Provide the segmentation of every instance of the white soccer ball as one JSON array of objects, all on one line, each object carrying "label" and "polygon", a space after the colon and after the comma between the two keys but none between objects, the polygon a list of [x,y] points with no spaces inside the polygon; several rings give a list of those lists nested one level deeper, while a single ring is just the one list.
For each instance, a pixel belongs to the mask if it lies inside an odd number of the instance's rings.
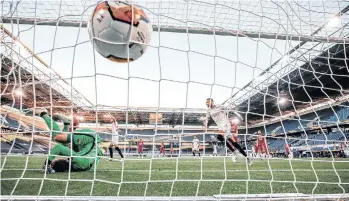
[{"label": "white soccer ball", "polygon": [[152,26],[147,15],[145,14],[143,10],[136,6],[122,1],[103,1],[98,3],[91,16],[89,21],[88,28],[89,36],[92,43],[97,52],[101,54],[104,57],[117,62],[124,62],[133,61],[141,57],[144,53],[151,39],[152,30]]}]

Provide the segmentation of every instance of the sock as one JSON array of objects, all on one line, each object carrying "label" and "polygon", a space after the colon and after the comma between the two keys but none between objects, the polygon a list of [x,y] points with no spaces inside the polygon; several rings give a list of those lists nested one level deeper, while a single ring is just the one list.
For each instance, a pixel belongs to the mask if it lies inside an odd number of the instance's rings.
[{"label": "sock", "polygon": [[[229,142],[229,140],[227,140],[226,142],[226,146],[232,151],[233,154],[235,151],[235,150],[231,145]],[[230,140],[231,140],[231,139],[230,138]]]},{"label": "sock", "polygon": [[193,151],[192,153],[195,158],[195,153]]},{"label": "sock", "polygon": [[47,165],[51,165],[52,161],[50,160],[45,160],[44,164],[45,166],[47,161]]},{"label": "sock", "polygon": [[121,158],[125,158],[124,157],[120,149],[118,148],[120,147],[115,147],[115,148],[121,157]]},{"label": "sock", "polygon": [[200,158],[200,151],[198,154]]},{"label": "sock", "polygon": [[[52,161],[48,160],[45,160],[44,162],[44,166],[43,167],[47,168],[47,166],[50,166]],[[47,165],[46,167],[46,163],[47,161]]]},{"label": "sock", "polygon": [[109,147],[110,158],[113,158],[113,152],[112,147]]},{"label": "sock", "polygon": [[224,136],[223,136],[219,134],[218,133],[217,138],[218,140],[222,142],[226,141],[225,142],[227,147],[233,152],[236,151],[234,149],[228,141],[224,139]]},{"label": "sock", "polygon": [[234,147],[238,149],[240,153],[246,157],[247,157],[247,154],[246,153],[240,145],[236,142],[234,142],[230,139],[228,139],[231,143],[232,145],[233,143]]}]

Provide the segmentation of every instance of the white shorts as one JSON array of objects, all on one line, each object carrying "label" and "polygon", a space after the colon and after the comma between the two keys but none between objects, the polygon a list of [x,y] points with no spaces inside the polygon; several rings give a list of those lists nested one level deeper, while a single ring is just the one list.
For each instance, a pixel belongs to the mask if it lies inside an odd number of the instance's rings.
[{"label": "white shorts", "polygon": [[111,144],[114,145],[118,145],[118,141],[119,137],[117,136],[112,136]]},{"label": "white shorts", "polygon": [[226,139],[232,138],[233,135],[230,130],[220,130],[222,132],[223,131],[224,133],[218,133],[225,136],[223,137]]}]

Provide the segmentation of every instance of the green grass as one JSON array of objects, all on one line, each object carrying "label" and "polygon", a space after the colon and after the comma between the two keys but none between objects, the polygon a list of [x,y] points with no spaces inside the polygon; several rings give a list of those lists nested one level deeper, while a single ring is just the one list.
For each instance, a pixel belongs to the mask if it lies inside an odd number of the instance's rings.
[{"label": "green grass", "polygon": [[[244,160],[240,159],[235,164],[227,157],[226,162],[226,173],[224,169],[224,158],[209,158],[197,159],[189,158],[171,159],[165,158],[149,160],[129,159],[125,160],[123,172],[121,163],[104,159],[100,163],[95,175],[93,171],[84,172],[60,173],[45,176],[40,170],[45,159],[44,157],[32,156],[28,157],[22,156],[7,156],[7,158],[1,157],[1,180],[1,195],[47,195],[85,195],[122,196],[170,196],[172,188],[172,196],[209,196],[221,193],[224,194],[289,193],[314,193],[320,194],[327,193],[338,193],[349,192],[349,160],[337,159],[332,164],[331,160],[325,161],[313,161],[314,173],[312,169],[310,160],[292,160],[293,174],[288,160],[273,159],[269,161],[265,160],[254,160],[254,164],[247,170]],[[338,177],[333,169],[337,169]]]}]

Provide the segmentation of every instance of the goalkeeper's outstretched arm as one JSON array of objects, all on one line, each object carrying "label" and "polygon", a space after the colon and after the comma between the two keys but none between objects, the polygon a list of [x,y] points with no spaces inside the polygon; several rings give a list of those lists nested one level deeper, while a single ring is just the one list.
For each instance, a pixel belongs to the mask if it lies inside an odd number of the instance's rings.
[{"label": "goalkeeper's outstretched arm", "polygon": [[75,117],[73,120],[73,126],[70,126],[70,124],[71,120],[63,115],[61,115],[55,114],[55,116],[63,121],[64,125],[62,132],[59,126],[48,114],[46,110],[40,111],[39,109],[38,112],[40,112],[40,117],[42,117],[50,130],[52,130],[52,139],[55,141],[65,143],[70,142],[71,138],[71,134],[67,132],[69,132],[73,130],[73,127],[78,127],[79,123],[77,119]]}]

